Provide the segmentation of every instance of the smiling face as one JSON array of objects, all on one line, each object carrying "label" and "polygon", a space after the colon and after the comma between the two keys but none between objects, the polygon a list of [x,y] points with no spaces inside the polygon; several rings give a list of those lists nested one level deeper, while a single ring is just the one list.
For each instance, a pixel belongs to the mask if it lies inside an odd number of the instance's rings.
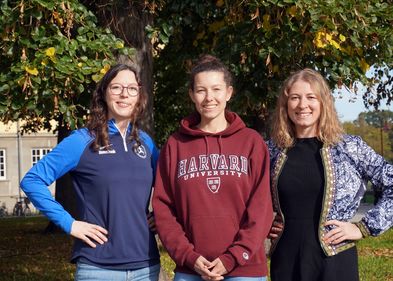
[{"label": "smiling face", "polygon": [[195,75],[194,82],[194,88],[189,91],[189,94],[197,110],[201,117],[201,124],[203,125],[214,122],[218,124],[221,123],[226,122],[225,113],[226,104],[232,96],[233,90],[232,86],[228,86],[224,79],[224,73],[220,71],[204,71]]},{"label": "smiling face", "polygon": [[302,80],[297,80],[288,91],[288,95],[287,108],[288,116],[294,124],[296,132],[296,137],[301,138],[306,138],[318,136],[317,135],[319,121],[321,114],[321,104],[319,96],[311,86],[310,83],[306,82]]},{"label": "smiling face", "polygon": [[[108,86],[106,90],[106,101],[108,109],[108,119],[115,119],[117,124],[124,124],[129,122],[134,109],[135,105],[138,101],[139,95],[134,96],[130,96],[127,92],[126,86],[127,87],[133,86],[138,87],[138,84],[134,72],[127,70],[122,70],[114,77]],[[124,87],[121,92],[121,93],[117,95],[112,93],[110,89],[113,84],[118,84]]]}]

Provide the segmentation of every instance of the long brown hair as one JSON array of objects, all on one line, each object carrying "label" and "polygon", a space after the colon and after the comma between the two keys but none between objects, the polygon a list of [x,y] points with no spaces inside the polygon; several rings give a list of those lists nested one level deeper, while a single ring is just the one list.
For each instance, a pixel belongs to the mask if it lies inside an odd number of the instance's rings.
[{"label": "long brown hair", "polygon": [[272,137],[273,140],[278,147],[287,148],[293,146],[296,138],[296,132],[294,123],[289,118],[287,109],[288,105],[288,94],[294,83],[300,80],[309,83],[311,87],[315,92],[321,104],[321,112],[317,129],[317,138],[325,144],[330,145],[338,143],[342,139],[343,130],[338,118],[336,110],[334,106],[334,100],[329,87],[325,79],[317,71],[307,68],[296,72],[289,77],[284,83],[278,97],[274,116],[273,120]]},{"label": "long brown hair", "polygon": [[[108,126],[108,107],[106,101],[106,95],[107,89],[110,83],[116,76],[120,72],[126,70],[132,71],[135,75],[138,84],[140,84],[140,76],[135,66],[124,64],[117,64],[109,69],[97,85],[96,89],[93,94],[91,102],[88,120],[86,126],[91,134],[95,137],[95,138],[91,146],[96,152],[101,147],[109,147]],[[146,108],[147,100],[147,96],[141,85],[139,96],[138,94],[138,100],[135,105],[131,116],[130,117],[130,121],[132,125],[132,129],[130,137],[130,140],[136,140],[135,147],[139,146],[141,143],[138,132],[140,120]]]}]

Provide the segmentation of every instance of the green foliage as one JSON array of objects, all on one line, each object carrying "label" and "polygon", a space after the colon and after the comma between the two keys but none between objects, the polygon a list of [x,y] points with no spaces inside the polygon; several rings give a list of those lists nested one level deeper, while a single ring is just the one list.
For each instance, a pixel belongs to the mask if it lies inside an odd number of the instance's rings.
[{"label": "green foliage", "polygon": [[114,62],[114,53],[128,56],[133,54],[133,49],[125,48],[123,41],[115,37],[108,29],[104,30],[96,26],[96,20],[95,16],[75,0],[61,2],[53,0],[32,0],[22,1],[6,0],[1,2],[0,11],[0,50],[0,121],[6,122],[20,118],[27,122],[24,126],[24,131],[35,131],[43,127],[50,130],[49,120],[62,116],[65,123],[69,128],[74,128],[82,123],[90,98],[90,93],[96,83]]},{"label": "green foliage", "polygon": [[393,127],[393,112],[384,110],[385,111],[378,111],[364,112],[360,113],[357,119],[353,122],[344,122],[343,126],[346,133],[360,136],[378,153],[382,155],[389,161],[393,164],[393,133],[391,129],[389,129]]},{"label": "green foliage", "polygon": [[266,122],[261,124],[260,120],[265,121],[274,105],[276,93],[283,80],[293,71],[305,67],[311,67],[320,70],[330,82],[331,86],[344,84],[350,87],[356,81],[362,81],[365,85],[372,79],[364,76],[370,65],[383,65],[391,67],[392,61],[393,30],[392,26],[393,16],[391,1],[381,1],[305,0],[273,0],[203,1],[185,0],[183,1],[163,1],[156,16],[155,24],[148,29],[154,44],[156,54],[155,67],[156,71],[155,116],[158,141],[162,142],[170,132],[175,129],[180,118],[189,112],[191,108],[187,102],[187,74],[191,61],[203,53],[211,53],[218,56],[230,67],[236,78],[235,85],[237,94],[232,101],[231,108],[239,113],[249,125],[266,132]]},{"label": "green foliage", "polygon": [[172,280],[174,276],[174,272],[176,265],[175,263],[170,257],[162,245],[159,244],[160,258],[160,260],[161,266],[164,271],[168,277]]},{"label": "green foliage", "polygon": [[[193,60],[203,53],[211,53],[218,56],[228,65],[235,76],[235,88],[237,93],[229,105],[244,118],[247,124],[266,134],[268,130],[266,121],[274,105],[278,88],[291,71],[309,66],[318,69],[328,78],[331,85],[351,87],[356,80],[364,84],[385,82],[377,89],[377,96],[366,97],[378,103],[380,97],[388,99],[391,95],[391,81],[393,33],[393,1],[319,0],[229,0],[197,1],[193,0],[159,1],[134,1],[128,5],[145,5],[145,12],[154,17],[154,24],[146,29],[154,45],[155,65],[154,85],[155,123],[158,143],[163,143],[169,134],[177,128],[178,121],[193,109],[188,97],[187,72]],[[133,51],[123,47],[123,42],[112,35],[110,31],[97,27],[96,17],[75,0],[59,2],[54,0],[1,1],[0,26],[0,120],[5,122],[20,118],[28,120],[25,130],[35,130],[41,127],[49,128],[48,120],[62,115],[69,126],[73,127],[82,122],[91,91],[96,81],[113,61],[115,53],[130,55]],[[368,78],[364,75],[370,65],[376,66],[374,76]],[[123,2],[111,2],[110,5],[124,5]]]},{"label": "green foliage", "polygon": [[393,279],[393,231],[392,229],[388,231],[377,237],[369,237],[365,239],[360,240],[357,244],[359,255],[359,270],[360,280],[365,281],[377,281],[381,280],[392,281]]},{"label": "green foliage", "polygon": [[367,86],[366,90],[363,96],[364,103],[367,108],[371,107],[377,110],[381,107],[382,101],[386,102],[387,105],[392,104],[393,100],[393,72],[391,71],[392,67],[382,66],[374,69],[374,73],[372,78],[374,82]]},{"label": "green foliage", "polygon": [[364,112],[360,113],[357,119],[356,123],[362,122],[363,119],[368,125],[378,128],[381,128],[386,131],[388,131],[391,126],[392,128],[393,124],[393,112],[388,110],[382,110],[380,111],[372,111]]}]

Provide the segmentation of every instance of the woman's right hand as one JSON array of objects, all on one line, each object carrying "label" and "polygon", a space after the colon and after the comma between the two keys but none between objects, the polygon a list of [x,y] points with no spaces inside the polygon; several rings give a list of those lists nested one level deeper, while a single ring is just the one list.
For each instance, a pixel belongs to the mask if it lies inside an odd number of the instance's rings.
[{"label": "woman's right hand", "polygon": [[273,221],[272,226],[268,235],[268,238],[273,239],[274,239],[278,238],[279,234],[283,231],[283,227],[284,227],[282,218],[280,215],[276,215]]},{"label": "woman's right hand", "polygon": [[211,272],[210,270],[214,265],[213,263],[209,261],[205,258],[203,256],[199,256],[194,265],[194,269],[200,276],[201,274],[202,279],[207,280],[221,280],[225,278],[219,274]]},{"label": "woman's right hand", "polygon": [[154,233],[155,235],[156,233],[156,226],[155,221],[154,212],[149,212],[147,215],[148,224],[150,231]]},{"label": "woman's right hand", "polygon": [[97,247],[96,246],[95,242],[101,244],[103,244],[108,241],[107,237],[108,233],[108,231],[100,226],[81,221],[79,221],[75,220],[72,224],[71,230],[70,234],[74,237],[79,239],[83,241],[93,248]]}]

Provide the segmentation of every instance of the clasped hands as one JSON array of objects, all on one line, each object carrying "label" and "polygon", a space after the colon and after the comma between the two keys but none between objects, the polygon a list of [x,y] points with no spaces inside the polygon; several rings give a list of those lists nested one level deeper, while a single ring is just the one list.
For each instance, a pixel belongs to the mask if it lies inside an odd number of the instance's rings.
[{"label": "clasped hands", "polygon": [[194,265],[194,270],[199,274],[200,274],[202,279],[207,280],[212,280],[214,281],[219,280],[223,280],[226,273],[228,273],[225,267],[222,262],[219,258],[217,258],[211,262],[202,256],[199,256]]}]

